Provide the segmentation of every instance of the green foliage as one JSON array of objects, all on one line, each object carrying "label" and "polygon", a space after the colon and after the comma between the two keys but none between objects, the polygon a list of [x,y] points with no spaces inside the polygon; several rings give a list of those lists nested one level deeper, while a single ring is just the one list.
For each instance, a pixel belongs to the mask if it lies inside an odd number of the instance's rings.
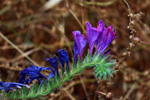
[{"label": "green foliage", "polygon": [[[78,57],[78,60],[76,64],[74,61],[74,59],[72,59],[72,68],[68,67],[70,68],[66,68],[66,71],[63,72],[60,77],[55,73],[55,75],[53,79],[45,80],[43,84],[38,85],[37,83],[34,84],[31,89],[24,87],[20,90],[19,89],[13,92],[11,92],[7,93],[7,98],[16,99],[20,99],[37,98],[41,98],[39,97],[44,96],[52,92],[57,88],[61,86],[67,81],[68,81],[72,80],[75,75],[79,73],[88,68],[94,67],[94,73],[97,78],[102,79],[109,79],[109,74],[111,77],[113,72],[114,74],[114,71],[110,68],[115,65],[115,60],[110,60],[110,57],[108,56],[104,56],[96,54],[92,56],[92,54],[91,56],[88,50],[88,53],[83,61]],[[72,69],[72,72],[71,70]]]},{"label": "green foliage", "polygon": [[0,100],[5,100],[6,94],[4,93],[6,92],[2,90],[1,92],[0,90]]},{"label": "green foliage", "polygon": [[104,80],[109,79],[109,76],[113,76],[112,73],[116,72],[112,69],[110,68],[114,66],[115,66],[115,60],[110,60],[109,56],[105,56],[103,57],[99,56],[95,56],[94,60],[95,59],[96,66],[93,68],[95,69],[94,73],[96,77],[97,78],[101,80],[104,79]]}]

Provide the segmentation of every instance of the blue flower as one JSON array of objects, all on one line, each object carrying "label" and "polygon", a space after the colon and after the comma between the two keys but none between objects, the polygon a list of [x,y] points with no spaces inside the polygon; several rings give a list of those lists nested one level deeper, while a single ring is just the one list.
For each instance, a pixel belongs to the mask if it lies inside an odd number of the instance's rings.
[{"label": "blue flower", "polygon": [[49,62],[52,66],[52,68],[53,66],[55,70],[53,71],[57,72],[58,77],[59,76],[58,67],[57,56],[53,57],[55,58],[46,58],[46,61],[50,61]]},{"label": "blue flower", "polygon": [[72,34],[73,32],[75,42],[74,45],[74,58],[75,62],[76,62],[78,54],[79,54],[80,59],[81,59],[83,51],[86,45],[87,41],[87,39],[82,35],[80,31],[73,31]]},{"label": "blue flower", "polygon": [[66,63],[67,68],[69,69],[69,57],[67,51],[63,50],[65,49],[60,50],[59,48],[58,52],[59,56],[59,59],[61,63],[62,67],[62,71],[64,72],[64,64]]},{"label": "blue flower", "polygon": [[[21,75],[19,81],[19,83],[23,83],[27,84],[31,82],[32,80],[36,79],[41,82],[39,83],[43,83],[42,82],[40,78],[46,78],[47,80],[47,77],[40,73],[40,71],[45,70],[51,70],[52,71],[50,75],[53,74],[53,69],[52,69],[48,67],[47,68],[41,67],[36,67],[33,65],[31,65],[31,66],[21,71],[20,74]],[[27,78],[26,80],[26,76],[30,76]]]},{"label": "blue flower", "polygon": [[13,88],[22,88],[20,87],[24,86],[28,88],[30,88],[30,86],[24,84],[12,82],[1,82],[0,80],[0,90],[5,90],[5,92],[9,92],[9,90],[16,90]]},{"label": "blue flower", "polygon": [[52,68],[48,67],[50,71],[51,70],[52,71],[48,77],[48,79],[50,79],[54,77],[55,73],[55,72]]}]

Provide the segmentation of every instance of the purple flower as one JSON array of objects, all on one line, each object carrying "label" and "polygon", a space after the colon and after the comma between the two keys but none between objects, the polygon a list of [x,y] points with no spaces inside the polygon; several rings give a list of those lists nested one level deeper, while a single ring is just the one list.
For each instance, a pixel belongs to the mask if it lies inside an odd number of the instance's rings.
[{"label": "purple flower", "polygon": [[83,51],[86,45],[87,41],[87,39],[82,35],[80,31],[73,31],[72,34],[73,32],[75,42],[74,43],[74,59],[76,63],[77,59],[78,53],[80,58],[81,59]]},{"label": "purple flower", "polygon": [[97,50],[95,51],[99,51],[98,52],[103,54],[106,49],[112,41],[116,38],[115,33],[116,35],[116,30],[111,26],[110,26],[107,28],[104,27],[102,33],[101,31],[97,40]]},{"label": "purple flower", "polygon": [[59,48],[58,52],[59,56],[59,59],[61,63],[62,67],[62,71],[64,72],[64,64],[66,63],[67,68],[69,69],[69,60],[68,62],[69,58],[67,51],[63,50],[65,49],[60,50]]},{"label": "purple flower", "polygon": [[59,76],[58,67],[57,56],[53,57],[55,58],[46,58],[46,61],[50,61],[49,62],[52,66],[52,68],[53,66],[55,70],[53,71],[57,72],[58,77]]},{"label": "purple flower", "polygon": [[98,23],[97,29],[100,33],[101,32],[105,29],[104,25],[105,26],[102,20],[101,19]]},{"label": "purple flower", "polygon": [[12,82],[1,82],[0,80],[0,90],[5,90],[5,92],[9,92],[9,90],[16,90],[13,88],[21,88],[21,86],[26,86],[24,87],[30,88],[30,86],[24,84]]},{"label": "purple flower", "polygon": [[[31,65],[31,66],[21,71],[20,73],[21,77],[20,75],[19,83],[23,83],[27,84],[31,82],[32,80],[36,79],[41,82],[39,83],[43,83],[42,82],[40,78],[46,78],[46,79],[48,78],[39,72],[43,70],[44,70],[48,69],[46,70],[51,70],[52,71],[51,74],[53,73],[53,69],[52,69],[48,67],[47,68],[41,67],[36,67],[33,65]],[[29,76],[27,79],[26,76]]]},{"label": "purple flower", "polygon": [[74,42],[74,61],[76,62],[77,61],[77,57],[79,53],[78,49],[77,44],[78,43]]},{"label": "purple flower", "polygon": [[99,35],[99,32],[97,28],[93,27],[92,26],[89,22],[86,22],[87,28],[86,27],[87,33],[87,37],[89,44],[89,50],[90,54],[92,54],[96,41]]},{"label": "purple flower", "polygon": [[92,54],[95,44],[97,45],[96,53],[97,52],[103,54],[106,49],[108,46],[116,37],[115,35],[116,33],[115,29],[111,26],[110,26],[107,28],[103,27],[105,26],[102,20],[98,22],[98,24],[97,28],[93,27],[92,26],[89,22],[86,23],[87,27],[87,37],[89,44],[89,48],[90,54]]}]

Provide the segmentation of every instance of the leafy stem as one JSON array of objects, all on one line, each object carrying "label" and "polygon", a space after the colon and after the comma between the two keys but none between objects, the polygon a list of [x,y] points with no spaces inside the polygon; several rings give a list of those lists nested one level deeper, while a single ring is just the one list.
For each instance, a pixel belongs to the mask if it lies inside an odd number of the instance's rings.
[{"label": "leafy stem", "polygon": [[88,51],[88,53],[84,60],[82,61],[81,61],[78,56],[78,60],[76,64],[75,63],[73,58],[72,71],[71,73],[70,67],[65,69],[67,70],[60,76],[56,75],[58,74],[56,72],[54,78],[48,80],[45,80],[43,84],[38,85],[37,83],[34,84],[31,89],[26,89],[28,88],[24,87],[20,90],[17,90],[13,92],[9,92],[7,95],[8,98],[17,99],[23,99],[34,98],[47,95],[48,94],[52,92],[57,88],[61,86],[67,81],[68,81],[72,80],[75,75],[82,72],[83,71],[88,68],[94,67],[95,71],[96,77],[100,79],[109,79],[108,75],[112,76],[113,71],[114,72],[110,67],[114,66],[115,65],[114,60],[107,59],[110,57],[108,56],[104,56],[102,57],[101,55],[93,56],[90,55]]}]

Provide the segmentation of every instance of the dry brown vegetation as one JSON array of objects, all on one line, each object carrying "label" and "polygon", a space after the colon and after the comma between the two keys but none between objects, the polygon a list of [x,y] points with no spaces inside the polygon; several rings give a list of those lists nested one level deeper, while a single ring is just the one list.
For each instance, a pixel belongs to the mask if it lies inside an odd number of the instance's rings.
[{"label": "dry brown vegetation", "polygon": [[[106,26],[113,25],[116,29],[118,38],[114,40],[110,47],[112,56],[117,59],[117,65],[115,68],[117,72],[111,80],[105,81],[100,81],[95,79],[92,69],[86,70],[79,75],[76,76],[72,81],[65,83],[65,85],[58,89],[53,93],[49,94],[48,98],[46,100],[95,100],[149,100],[150,98],[150,30],[150,0],[86,0],[52,0],[56,1],[50,5],[47,0],[0,0],[0,68],[0,78],[5,82],[18,82],[19,76],[19,71],[27,67],[32,63],[38,66],[50,66],[45,60],[46,57],[52,57],[56,54],[58,49],[67,48],[70,58],[70,64],[73,57],[73,38],[72,31],[76,30],[80,30],[83,34],[87,34],[85,32],[86,27],[85,22],[88,21],[93,25],[96,26],[99,20],[103,20]],[[108,97],[113,94],[112,98]],[[46,74],[48,72],[42,72]]]}]

